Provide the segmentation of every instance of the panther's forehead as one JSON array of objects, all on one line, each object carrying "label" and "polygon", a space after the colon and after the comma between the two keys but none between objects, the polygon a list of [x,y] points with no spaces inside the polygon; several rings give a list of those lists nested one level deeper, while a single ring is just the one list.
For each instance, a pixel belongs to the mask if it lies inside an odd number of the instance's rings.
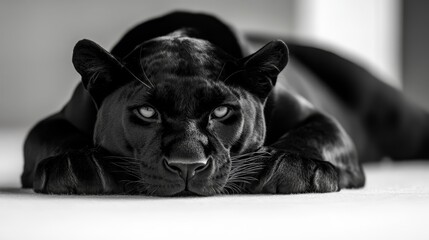
[{"label": "panther's forehead", "polygon": [[233,58],[209,42],[204,40],[187,36],[180,33],[175,32],[169,35],[156,38],[144,43],[138,47],[124,59],[125,64],[138,75],[145,75],[154,80],[160,80],[159,75],[168,75],[192,77],[196,76],[207,79],[215,79],[219,74],[225,62],[233,60]]},{"label": "panther's forehead", "polygon": [[197,118],[203,114],[208,110],[220,104],[225,101],[230,101],[235,97],[231,93],[231,89],[226,87],[224,83],[218,80],[226,62],[236,60],[209,42],[204,40],[188,36],[187,32],[183,32],[179,30],[168,35],[156,38],[144,43],[136,49],[124,59],[126,66],[140,79],[149,79],[152,88],[149,90],[144,89],[135,95],[138,99],[141,98],[146,102],[151,104],[168,115],[176,117],[184,117]]}]

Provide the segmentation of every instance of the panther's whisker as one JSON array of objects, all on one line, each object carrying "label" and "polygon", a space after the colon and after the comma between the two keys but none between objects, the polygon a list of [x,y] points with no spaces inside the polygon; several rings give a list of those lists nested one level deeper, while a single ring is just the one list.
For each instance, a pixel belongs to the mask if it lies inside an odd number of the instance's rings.
[{"label": "panther's whisker", "polygon": [[261,168],[258,169],[254,168],[256,169],[251,169],[247,170],[245,169],[241,171],[237,172],[233,172],[228,179],[229,180],[236,178],[244,177],[249,175],[258,173]]},{"label": "panther's whisker", "polygon": [[131,181],[135,184],[134,188],[136,192],[137,191],[140,194],[144,193],[149,195],[148,193],[150,185],[150,184],[147,183],[143,178],[139,178],[138,180]]},{"label": "panther's whisker", "polygon": [[229,180],[229,183],[244,183],[249,184],[253,181],[257,180],[257,178],[253,177],[245,177],[247,178],[235,179]]},{"label": "panther's whisker", "polygon": [[152,186],[152,190],[149,191],[149,189],[146,191],[148,191],[148,195],[151,196],[153,196],[155,193],[159,188],[159,186]]},{"label": "panther's whisker", "polygon": [[226,63],[224,63],[218,76],[216,79],[216,83],[218,81],[226,65]]},{"label": "panther's whisker", "polygon": [[245,168],[249,167],[260,166],[264,165],[264,162],[260,161],[261,162],[256,162],[252,161],[248,160],[250,161],[236,162],[230,164],[232,164],[232,168]]},{"label": "panther's whisker", "polygon": [[225,79],[222,81],[226,83],[227,81],[228,79],[229,81],[229,77],[230,78],[234,75],[238,73],[246,71],[245,69],[241,69],[241,70],[236,71],[231,74]]},{"label": "panther's whisker", "polygon": [[241,169],[245,169],[262,168],[264,164],[265,163],[259,162],[244,162],[241,164],[236,164],[238,163],[232,164],[232,168],[231,172],[241,171]]},{"label": "panther's whisker", "polygon": [[228,191],[234,193],[239,193],[244,191],[244,186],[252,183],[253,182],[257,181],[257,178],[252,176],[252,175],[256,174],[265,167],[264,161],[257,161],[262,160],[271,156],[272,155],[264,151],[262,152],[255,152],[243,154],[235,157],[235,159],[231,157],[231,170],[226,183],[225,188]]},{"label": "panther's whisker", "polygon": [[[238,174],[234,175],[229,178],[228,177],[228,182],[235,180],[246,179],[246,178],[249,179],[254,177],[250,176],[251,173],[249,171],[249,174],[246,173],[242,174]],[[257,172],[252,172],[255,173]]]},{"label": "panther's whisker", "polygon": [[225,194],[224,187],[224,185],[216,181],[212,183],[216,186],[213,186],[217,188],[215,189],[214,189],[216,194]]},{"label": "panther's whisker", "polygon": [[239,155],[232,156],[231,159],[232,160],[234,160],[250,156],[254,156],[256,157],[263,156],[267,155],[265,156],[271,156],[271,153],[264,151],[260,151],[262,152],[251,152]]},{"label": "panther's whisker", "polygon": [[228,179],[228,181],[232,181],[238,179],[242,179],[248,177],[248,175],[255,174],[258,172],[256,171],[250,171],[248,172],[247,172],[243,174],[236,174],[232,176]]},{"label": "panther's whisker", "polygon": [[145,83],[133,73],[128,68],[123,65],[121,66],[130,74],[138,81],[146,87],[150,89],[153,88]]},{"label": "panther's whisker", "polygon": [[111,155],[107,156],[103,156],[103,158],[107,158],[122,159],[128,159],[133,160],[140,161],[142,160],[132,157],[120,156],[116,156]]},{"label": "panther's whisker", "polygon": [[249,171],[251,170],[244,172],[246,171],[244,171],[237,173],[236,172],[233,176],[232,174],[231,176],[228,180],[234,179],[238,178],[245,177],[249,176],[250,174],[254,174],[258,172],[259,171],[253,170],[255,171]]},{"label": "panther's whisker", "polygon": [[137,169],[140,165],[136,163],[118,163],[112,162],[109,164],[126,169],[128,169],[132,170]]},{"label": "panther's whisker", "polygon": [[142,49],[143,49],[141,46],[139,54],[140,55],[139,57],[140,67],[142,71],[142,73],[144,77],[149,83],[152,87],[153,88],[154,86],[152,82],[150,80],[146,74],[144,70],[144,67],[142,63]]},{"label": "panther's whisker", "polygon": [[138,191],[136,188],[137,186],[138,188],[141,184],[135,181],[125,180],[124,181],[126,186],[131,185],[129,189],[127,191],[126,189],[126,194],[133,193],[131,192]]},{"label": "panther's whisker", "polygon": [[240,193],[241,189],[240,188],[237,184],[233,183],[226,185],[224,188],[227,190],[228,194],[236,194]]},{"label": "panther's whisker", "polygon": [[118,170],[114,170],[111,172],[120,173],[124,173],[132,177],[139,178],[141,178],[141,175],[139,173],[135,172],[131,172],[126,170],[122,171]]},{"label": "panther's whisker", "polygon": [[136,162],[128,161],[126,162],[110,162],[111,165],[119,167],[123,169],[132,171],[137,172],[139,171],[141,162]]},{"label": "panther's whisker", "polygon": [[[269,157],[252,157],[254,158],[250,158],[237,161],[233,159],[231,163],[233,167],[237,166],[250,165],[260,165],[264,163],[263,159],[264,160],[268,158]],[[254,161],[256,160],[260,160],[258,162]]]}]

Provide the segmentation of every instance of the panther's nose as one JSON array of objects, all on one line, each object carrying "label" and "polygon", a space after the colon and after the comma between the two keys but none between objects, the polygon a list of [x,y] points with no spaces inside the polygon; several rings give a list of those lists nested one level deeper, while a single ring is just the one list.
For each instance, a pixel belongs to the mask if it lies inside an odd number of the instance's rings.
[{"label": "panther's nose", "polygon": [[170,159],[164,158],[164,164],[167,169],[173,172],[177,172],[184,180],[190,179],[192,177],[197,173],[202,171],[207,168],[208,164],[207,165],[208,160],[206,159],[195,160],[183,159]]}]

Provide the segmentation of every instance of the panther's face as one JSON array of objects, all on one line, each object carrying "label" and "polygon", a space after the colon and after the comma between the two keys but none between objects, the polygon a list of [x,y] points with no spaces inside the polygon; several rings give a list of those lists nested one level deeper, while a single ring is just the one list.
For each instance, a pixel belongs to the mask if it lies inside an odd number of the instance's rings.
[{"label": "panther's face", "polygon": [[274,85],[278,73],[285,67],[287,60],[287,49],[284,43],[278,41],[270,43],[256,53],[243,59],[235,59],[206,41],[185,36],[177,33],[151,40],[140,45],[126,57],[120,61],[91,41],[83,40],[76,45],[73,60],[76,68],[83,78],[84,85],[93,97],[99,108],[94,133],[94,144],[108,151],[112,158],[107,157],[129,175],[130,184],[126,186],[139,193],[167,196],[189,192],[200,195],[211,195],[231,191],[242,191],[241,186],[252,178],[255,169],[262,166],[257,162],[246,162],[246,153],[253,152],[262,146],[265,136],[264,106],[265,100]]}]

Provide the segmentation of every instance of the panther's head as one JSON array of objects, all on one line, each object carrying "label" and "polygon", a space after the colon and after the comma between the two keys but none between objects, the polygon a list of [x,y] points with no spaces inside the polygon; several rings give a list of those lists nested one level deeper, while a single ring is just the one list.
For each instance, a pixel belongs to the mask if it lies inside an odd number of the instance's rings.
[{"label": "panther's head", "polygon": [[200,195],[211,195],[228,191],[241,191],[240,186],[249,180],[259,165],[246,163],[246,153],[257,151],[263,144],[265,136],[264,104],[277,79],[277,75],[285,67],[288,60],[288,49],[282,41],[273,41],[248,57],[236,59],[207,41],[190,37],[183,31],[178,31],[169,35],[153,39],[138,46],[123,59],[118,59],[90,40],[81,40],[75,47],[73,55],[73,64],[82,77],[83,84],[93,98],[98,108],[98,113],[94,131],[94,145],[108,151],[110,155],[121,160],[120,167],[131,176],[129,180],[135,183],[131,188],[141,193],[167,196],[185,192],[190,192]]}]

